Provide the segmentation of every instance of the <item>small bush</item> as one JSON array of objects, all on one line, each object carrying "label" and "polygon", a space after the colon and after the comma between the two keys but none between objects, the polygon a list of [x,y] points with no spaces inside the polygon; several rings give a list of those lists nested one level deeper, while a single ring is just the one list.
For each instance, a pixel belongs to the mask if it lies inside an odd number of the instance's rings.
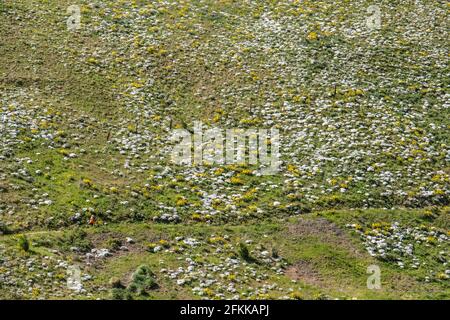
[{"label": "small bush", "polygon": [[132,300],[132,296],[130,292],[128,290],[121,288],[113,288],[111,291],[111,299],[116,300]]},{"label": "small bush", "polygon": [[112,277],[109,281],[110,286],[114,289],[114,288],[118,289],[122,289],[125,287],[122,284],[120,279],[116,277]]},{"label": "small bush", "polygon": [[30,248],[30,244],[28,239],[25,235],[21,235],[20,237],[19,235],[18,242],[19,248],[26,252],[28,252]]},{"label": "small bush", "polygon": [[279,258],[279,254],[278,249],[277,249],[273,247],[272,246],[271,253],[272,257],[276,259]]},{"label": "small bush", "polygon": [[250,256],[250,253],[248,248],[244,243],[240,243],[239,245],[238,252],[239,256],[245,261],[249,262],[253,262],[254,259]]},{"label": "small bush", "polygon": [[132,277],[132,281],[129,285],[127,289],[131,292],[137,293],[139,295],[146,295],[148,291],[157,288],[158,286],[156,282],[154,273],[150,269],[147,265],[140,265],[134,273]]},{"label": "small bush", "polygon": [[0,223],[0,235],[5,234],[9,234],[10,232],[10,231],[6,225],[1,222]]},{"label": "small bush", "polygon": [[122,244],[120,240],[116,239],[109,239],[107,242],[107,246],[112,250],[118,250]]},{"label": "small bush", "polygon": [[63,245],[71,247],[76,247],[80,249],[82,251],[89,251],[92,247],[92,246],[91,242],[87,239],[86,240],[87,234],[85,231],[80,228],[76,228],[76,229],[70,231],[63,236],[60,240],[63,244]]},{"label": "small bush", "polygon": [[109,282],[111,289],[110,293],[113,300],[133,300],[133,294],[142,295],[147,295],[149,291],[158,287],[156,282],[154,273],[150,269],[147,265],[140,265],[133,274],[131,282],[126,289],[124,287],[119,279],[115,277],[111,278]]}]

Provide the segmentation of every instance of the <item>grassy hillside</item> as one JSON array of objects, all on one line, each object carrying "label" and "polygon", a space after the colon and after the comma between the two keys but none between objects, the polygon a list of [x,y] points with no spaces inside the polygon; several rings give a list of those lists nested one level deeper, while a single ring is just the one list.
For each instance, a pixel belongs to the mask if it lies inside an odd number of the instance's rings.
[{"label": "grassy hillside", "polygon": [[[382,19],[379,30],[367,27],[369,1],[239,1],[235,0],[145,1],[0,0],[0,298],[9,299],[202,299],[335,299],[449,299],[450,189],[450,157],[448,15],[450,7],[446,1],[378,1]],[[258,166],[232,165],[175,166],[170,160],[173,128],[193,128],[194,121],[201,121],[206,128],[278,128],[281,136],[281,171],[268,177],[257,174]],[[82,25],[76,30],[67,29],[68,6],[79,5]],[[380,267],[381,289],[367,289],[368,266]]]}]

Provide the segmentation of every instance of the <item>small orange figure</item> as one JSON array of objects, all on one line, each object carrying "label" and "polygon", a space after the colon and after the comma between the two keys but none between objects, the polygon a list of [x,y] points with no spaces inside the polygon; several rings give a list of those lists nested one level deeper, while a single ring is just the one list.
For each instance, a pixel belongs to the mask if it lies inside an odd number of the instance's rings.
[{"label": "small orange figure", "polygon": [[93,216],[92,214],[89,220],[89,225],[94,225],[96,221],[95,218],[94,214]]}]

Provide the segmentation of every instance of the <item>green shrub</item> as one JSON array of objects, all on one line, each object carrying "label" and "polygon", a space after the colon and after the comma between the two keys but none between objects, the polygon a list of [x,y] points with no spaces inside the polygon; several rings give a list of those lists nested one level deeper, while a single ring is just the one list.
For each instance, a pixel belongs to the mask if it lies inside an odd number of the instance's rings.
[{"label": "green shrub", "polygon": [[113,288],[111,291],[111,299],[114,300],[132,300],[132,296],[130,292],[128,290],[121,288]]},{"label": "green shrub", "polygon": [[136,293],[140,295],[146,295],[148,291],[157,288],[158,286],[156,282],[154,273],[150,269],[147,265],[140,265],[134,273],[132,277],[132,281],[129,285],[127,289],[131,292]]},{"label": "green shrub", "polygon": [[62,242],[63,246],[70,247],[76,247],[80,249],[80,251],[88,251],[92,248],[92,244],[91,243],[87,238],[87,234],[84,230],[80,228],[75,228],[77,229],[71,230],[65,234],[64,235],[60,240]]},{"label": "green shrub", "polygon": [[272,257],[276,259],[279,258],[279,254],[278,249],[277,249],[273,247],[272,246],[271,253]]},{"label": "green shrub", "polygon": [[117,288],[122,289],[125,287],[122,284],[120,279],[116,277],[112,277],[109,281],[109,283],[112,289],[113,288]]},{"label": "green shrub", "polygon": [[239,245],[238,252],[239,256],[245,261],[249,262],[253,262],[254,260],[250,255],[250,253],[248,248],[244,243],[240,243]]},{"label": "green shrub", "polygon": [[112,250],[118,250],[122,244],[120,240],[116,239],[109,239],[107,242],[107,246]]},{"label": "green shrub", "polygon": [[30,244],[28,239],[25,235],[21,235],[20,237],[19,235],[18,242],[19,248],[26,252],[28,252],[30,248]]},{"label": "green shrub", "polygon": [[5,234],[9,234],[10,232],[10,231],[6,225],[4,223],[0,222],[0,235]]}]

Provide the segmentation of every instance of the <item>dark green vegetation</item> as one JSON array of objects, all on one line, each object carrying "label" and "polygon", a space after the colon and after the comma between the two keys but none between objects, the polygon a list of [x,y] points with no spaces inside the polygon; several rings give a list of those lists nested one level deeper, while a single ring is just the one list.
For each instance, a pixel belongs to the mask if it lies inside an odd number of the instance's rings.
[{"label": "dark green vegetation", "polygon": [[[127,299],[237,298],[246,299],[277,298],[308,299],[339,298],[434,298],[449,299],[449,140],[447,23],[449,6],[441,1],[380,1],[382,16],[381,30],[369,30],[365,22],[370,1],[131,1],[1,1],[0,10],[0,298]],[[282,139],[282,169],[276,176],[257,176],[255,167],[232,165],[223,166],[177,167],[170,163],[170,129],[192,127],[193,121],[223,128],[279,128]],[[81,30],[67,31],[68,5],[81,5]],[[366,287],[368,265],[380,266],[382,289],[373,291]],[[81,271],[73,280],[67,271],[74,267]],[[87,225],[92,215],[96,223]]]}]

